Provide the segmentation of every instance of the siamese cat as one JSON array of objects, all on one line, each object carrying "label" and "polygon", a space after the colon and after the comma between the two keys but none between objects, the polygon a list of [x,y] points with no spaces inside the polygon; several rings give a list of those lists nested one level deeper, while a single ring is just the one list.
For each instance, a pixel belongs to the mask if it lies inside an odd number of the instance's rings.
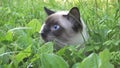
[{"label": "siamese cat", "polygon": [[47,15],[47,17],[44,24],[42,26],[40,32],[42,39],[46,42],[50,41],[54,41],[55,43],[55,48],[58,49],[63,47],[67,45],[82,45],[86,40],[87,42],[88,36],[87,29],[85,24],[80,16],[80,13],[78,8],[76,7],[71,8],[70,11],[62,11],[56,12],[49,9],[45,7],[44,8],[44,9]]}]

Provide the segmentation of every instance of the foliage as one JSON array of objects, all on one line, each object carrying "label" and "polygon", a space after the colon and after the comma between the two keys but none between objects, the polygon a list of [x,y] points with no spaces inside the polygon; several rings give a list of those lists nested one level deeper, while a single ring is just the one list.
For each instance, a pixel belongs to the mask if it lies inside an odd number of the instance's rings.
[{"label": "foliage", "polygon": [[120,66],[120,52],[118,51],[116,52],[111,52],[111,63],[113,63],[116,67],[116,68]]},{"label": "foliage", "polygon": [[[62,1],[58,0],[10,0],[0,0],[0,51],[0,68],[51,68],[119,68],[120,66],[120,16],[120,1],[118,0],[67,0]],[[39,31],[45,19],[45,14],[43,8],[45,6],[56,11],[63,10],[69,10],[71,7],[76,6],[80,9],[80,14],[82,18],[83,18],[88,28],[88,31],[90,36],[89,40],[85,43],[85,47],[78,50],[76,47],[72,46],[66,46],[57,51],[54,51],[53,45],[55,44],[51,42],[45,43],[44,43],[40,36]]]},{"label": "foliage", "polygon": [[[100,52],[99,57],[97,54],[93,53],[86,58],[80,63],[76,63],[74,67],[72,68],[114,68],[114,66],[109,62],[110,58],[110,54],[108,50],[104,50],[103,52]],[[105,57],[107,58],[104,58]]]}]

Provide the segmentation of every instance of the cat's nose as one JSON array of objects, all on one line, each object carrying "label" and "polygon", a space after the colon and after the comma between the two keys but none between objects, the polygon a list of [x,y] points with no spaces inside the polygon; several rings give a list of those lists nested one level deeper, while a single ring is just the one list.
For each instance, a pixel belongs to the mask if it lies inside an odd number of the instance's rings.
[{"label": "cat's nose", "polygon": [[42,35],[40,36],[45,36],[44,33],[39,33]]},{"label": "cat's nose", "polygon": [[43,39],[47,38],[46,37],[45,33],[40,33]]}]

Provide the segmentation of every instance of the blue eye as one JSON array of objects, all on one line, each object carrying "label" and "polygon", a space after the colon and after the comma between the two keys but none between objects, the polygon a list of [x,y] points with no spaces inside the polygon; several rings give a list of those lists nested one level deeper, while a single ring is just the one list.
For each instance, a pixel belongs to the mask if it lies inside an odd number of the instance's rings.
[{"label": "blue eye", "polygon": [[51,29],[52,30],[57,30],[61,27],[58,25],[53,25]]}]

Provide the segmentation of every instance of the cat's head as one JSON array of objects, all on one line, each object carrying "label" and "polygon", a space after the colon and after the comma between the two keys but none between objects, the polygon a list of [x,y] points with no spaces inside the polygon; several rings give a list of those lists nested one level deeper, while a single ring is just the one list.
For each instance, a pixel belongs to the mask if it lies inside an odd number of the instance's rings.
[{"label": "cat's head", "polygon": [[64,12],[66,11],[55,12],[45,7],[44,8],[44,9],[47,15],[47,17],[44,24],[43,24],[41,29],[40,32],[42,37],[45,42],[52,41],[54,41],[57,45],[61,46],[59,47],[69,44],[73,43],[72,42],[71,38],[72,39],[75,39],[73,38],[77,35],[79,35],[77,34],[83,31],[83,24],[80,18],[80,15],[79,10],[77,7],[73,7],[73,8],[69,10],[71,11]]}]

